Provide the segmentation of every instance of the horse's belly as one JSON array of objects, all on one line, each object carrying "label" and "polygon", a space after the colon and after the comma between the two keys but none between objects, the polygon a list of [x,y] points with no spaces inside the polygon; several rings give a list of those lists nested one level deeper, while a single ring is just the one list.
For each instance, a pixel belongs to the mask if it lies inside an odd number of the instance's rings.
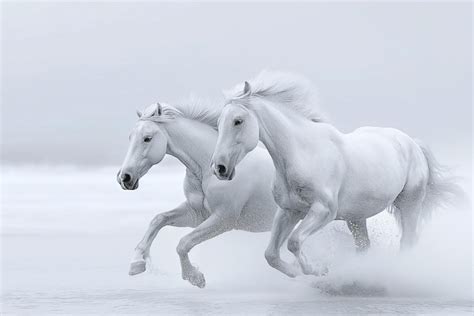
[{"label": "horse's belly", "polygon": [[338,219],[349,219],[368,218],[377,214],[381,212],[386,208],[393,202],[394,198],[379,198],[367,195],[360,195],[360,196],[343,199],[339,202],[339,208],[337,216]]},{"label": "horse's belly", "polygon": [[258,211],[249,213],[245,214],[242,214],[237,221],[236,226],[235,224],[235,229],[240,230],[251,232],[266,232],[271,230],[273,217],[266,216],[266,214],[259,213]]},{"label": "horse's belly", "polygon": [[363,175],[355,176],[345,182],[341,188],[338,201],[339,207],[338,216],[346,218],[365,218],[373,216],[382,211],[393,202],[403,189],[406,179],[406,175],[401,172],[391,170],[379,171],[373,170]]},{"label": "horse's belly", "polygon": [[257,190],[248,200],[248,201],[243,208],[237,221],[235,229],[253,232],[263,232],[270,231],[273,221],[274,216],[278,207],[268,187],[264,190]]}]

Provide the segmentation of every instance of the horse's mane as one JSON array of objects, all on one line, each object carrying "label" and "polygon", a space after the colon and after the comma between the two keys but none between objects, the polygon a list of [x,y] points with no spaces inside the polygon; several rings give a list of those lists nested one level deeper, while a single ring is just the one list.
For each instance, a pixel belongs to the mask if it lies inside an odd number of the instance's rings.
[{"label": "horse's mane", "polygon": [[311,82],[304,77],[289,73],[264,70],[254,78],[248,81],[251,87],[250,94],[244,93],[244,84],[239,84],[229,91],[224,93],[228,103],[235,100],[244,101],[249,101],[254,97],[260,97],[271,101],[276,104],[280,104],[295,111],[311,120],[318,122],[324,120],[322,113],[319,111],[316,91]]},{"label": "horse's mane", "polygon": [[222,110],[221,102],[215,102],[193,96],[191,96],[173,105],[166,103],[156,103],[149,106],[144,110],[140,118],[142,120],[153,121],[157,123],[169,122],[177,117],[182,117],[201,122],[217,129],[217,123]]}]

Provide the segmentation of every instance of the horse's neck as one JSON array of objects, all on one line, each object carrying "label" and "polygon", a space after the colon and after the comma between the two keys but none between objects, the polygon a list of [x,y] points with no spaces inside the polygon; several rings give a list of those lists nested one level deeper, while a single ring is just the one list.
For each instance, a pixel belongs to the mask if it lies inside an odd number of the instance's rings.
[{"label": "horse's neck", "polygon": [[166,129],[168,133],[168,144],[167,153],[175,157],[183,163],[189,171],[202,180],[203,175],[208,171],[212,155],[217,139],[217,132],[206,124],[196,121],[184,118],[178,118],[166,124]]},{"label": "horse's neck", "polygon": [[284,113],[279,109],[268,104],[262,104],[253,108],[259,122],[260,139],[265,145],[273,160],[276,169],[280,171],[284,170],[288,164],[287,162],[296,152],[297,140],[300,133],[298,121],[303,119],[295,115]]}]

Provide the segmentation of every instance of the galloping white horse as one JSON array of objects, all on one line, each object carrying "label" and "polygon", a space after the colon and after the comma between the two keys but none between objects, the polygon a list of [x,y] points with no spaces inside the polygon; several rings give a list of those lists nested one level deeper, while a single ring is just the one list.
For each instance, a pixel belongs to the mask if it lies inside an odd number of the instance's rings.
[{"label": "galloping white horse", "polygon": [[243,162],[239,174],[230,182],[220,181],[214,177],[209,167],[212,155],[217,139],[217,120],[222,108],[201,104],[194,101],[178,106],[163,104],[155,104],[148,107],[143,114],[138,112],[139,119],[130,136],[130,145],[125,159],[116,179],[124,190],[136,190],[139,179],[154,165],[160,162],[167,153],[180,160],[186,167],[186,175],[184,181],[184,189],[186,200],[174,209],[157,215],[152,221],[142,240],[136,247],[129,274],[134,275],[145,271],[151,244],[161,228],[168,225],[179,227],[195,227],[193,231],[181,239],[177,247],[181,263],[183,279],[200,288],[205,287],[205,277],[191,263],[188,256],[189,251],[196,245],[232,229],[259,232],[269,231],[277,208],[271,192],[271,180],[275,171],[270,157],[264,149],[258,149]]},{"label": "galloping white horse", "polygon": [[[246,162],[243,158],[255,148],[259,139],[264,143],[273,160],[276,171],[273,194],[279,208],[274,221],[271,240],[264,255],[271,266],[293,278],[297,273],[295,267],[281,260],[279,251],[284,241],[289,237],[287,246],[297,259],[304,273],[319,275],[326,269],[312,267],[301,251],[304,241],[331,221],[339,219],[350,221],[349,228],[356,239],[360,250],[370,245],[365,220],[389,207],[397,211],[400,217],[402,230],[401,243],[402,248],[413,244],[417,238],[417,228],[420,217],[429,213],[435,204],[458,193],[458,187],[443,175],[439,166],[428,149],[402,132],[393,128],[363,127],[345,135],[322,119],[315,107],[314,94],[310,83],[302,78],[277,72],[263,72],[253,80],[237,86],[227,98],[227,104],[222,112],[218,125],[219,135],[213,158],[214,172],[219,179],[229,179],[229,175],[238,175],[242,169],[234,170],[237,164]],[[301,219],[299,226],[294,228]]]}]

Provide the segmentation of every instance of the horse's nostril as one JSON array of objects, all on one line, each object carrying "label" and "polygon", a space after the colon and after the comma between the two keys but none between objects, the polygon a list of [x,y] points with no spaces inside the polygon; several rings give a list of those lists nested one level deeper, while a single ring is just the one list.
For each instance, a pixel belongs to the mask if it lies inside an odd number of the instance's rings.
[{"label": "horse's nostril", "polygon": [[121,177],[123,182],[126,183],[130,181],[131,180],[131,176],[127,173],[123,173]]},{"label": "horse's nostril", "polygon": [[218,166],[217,164],[217,169],[219,174],[222,175],[224,175],[226,172],[226,167],[223,165],[219,164]]}]

